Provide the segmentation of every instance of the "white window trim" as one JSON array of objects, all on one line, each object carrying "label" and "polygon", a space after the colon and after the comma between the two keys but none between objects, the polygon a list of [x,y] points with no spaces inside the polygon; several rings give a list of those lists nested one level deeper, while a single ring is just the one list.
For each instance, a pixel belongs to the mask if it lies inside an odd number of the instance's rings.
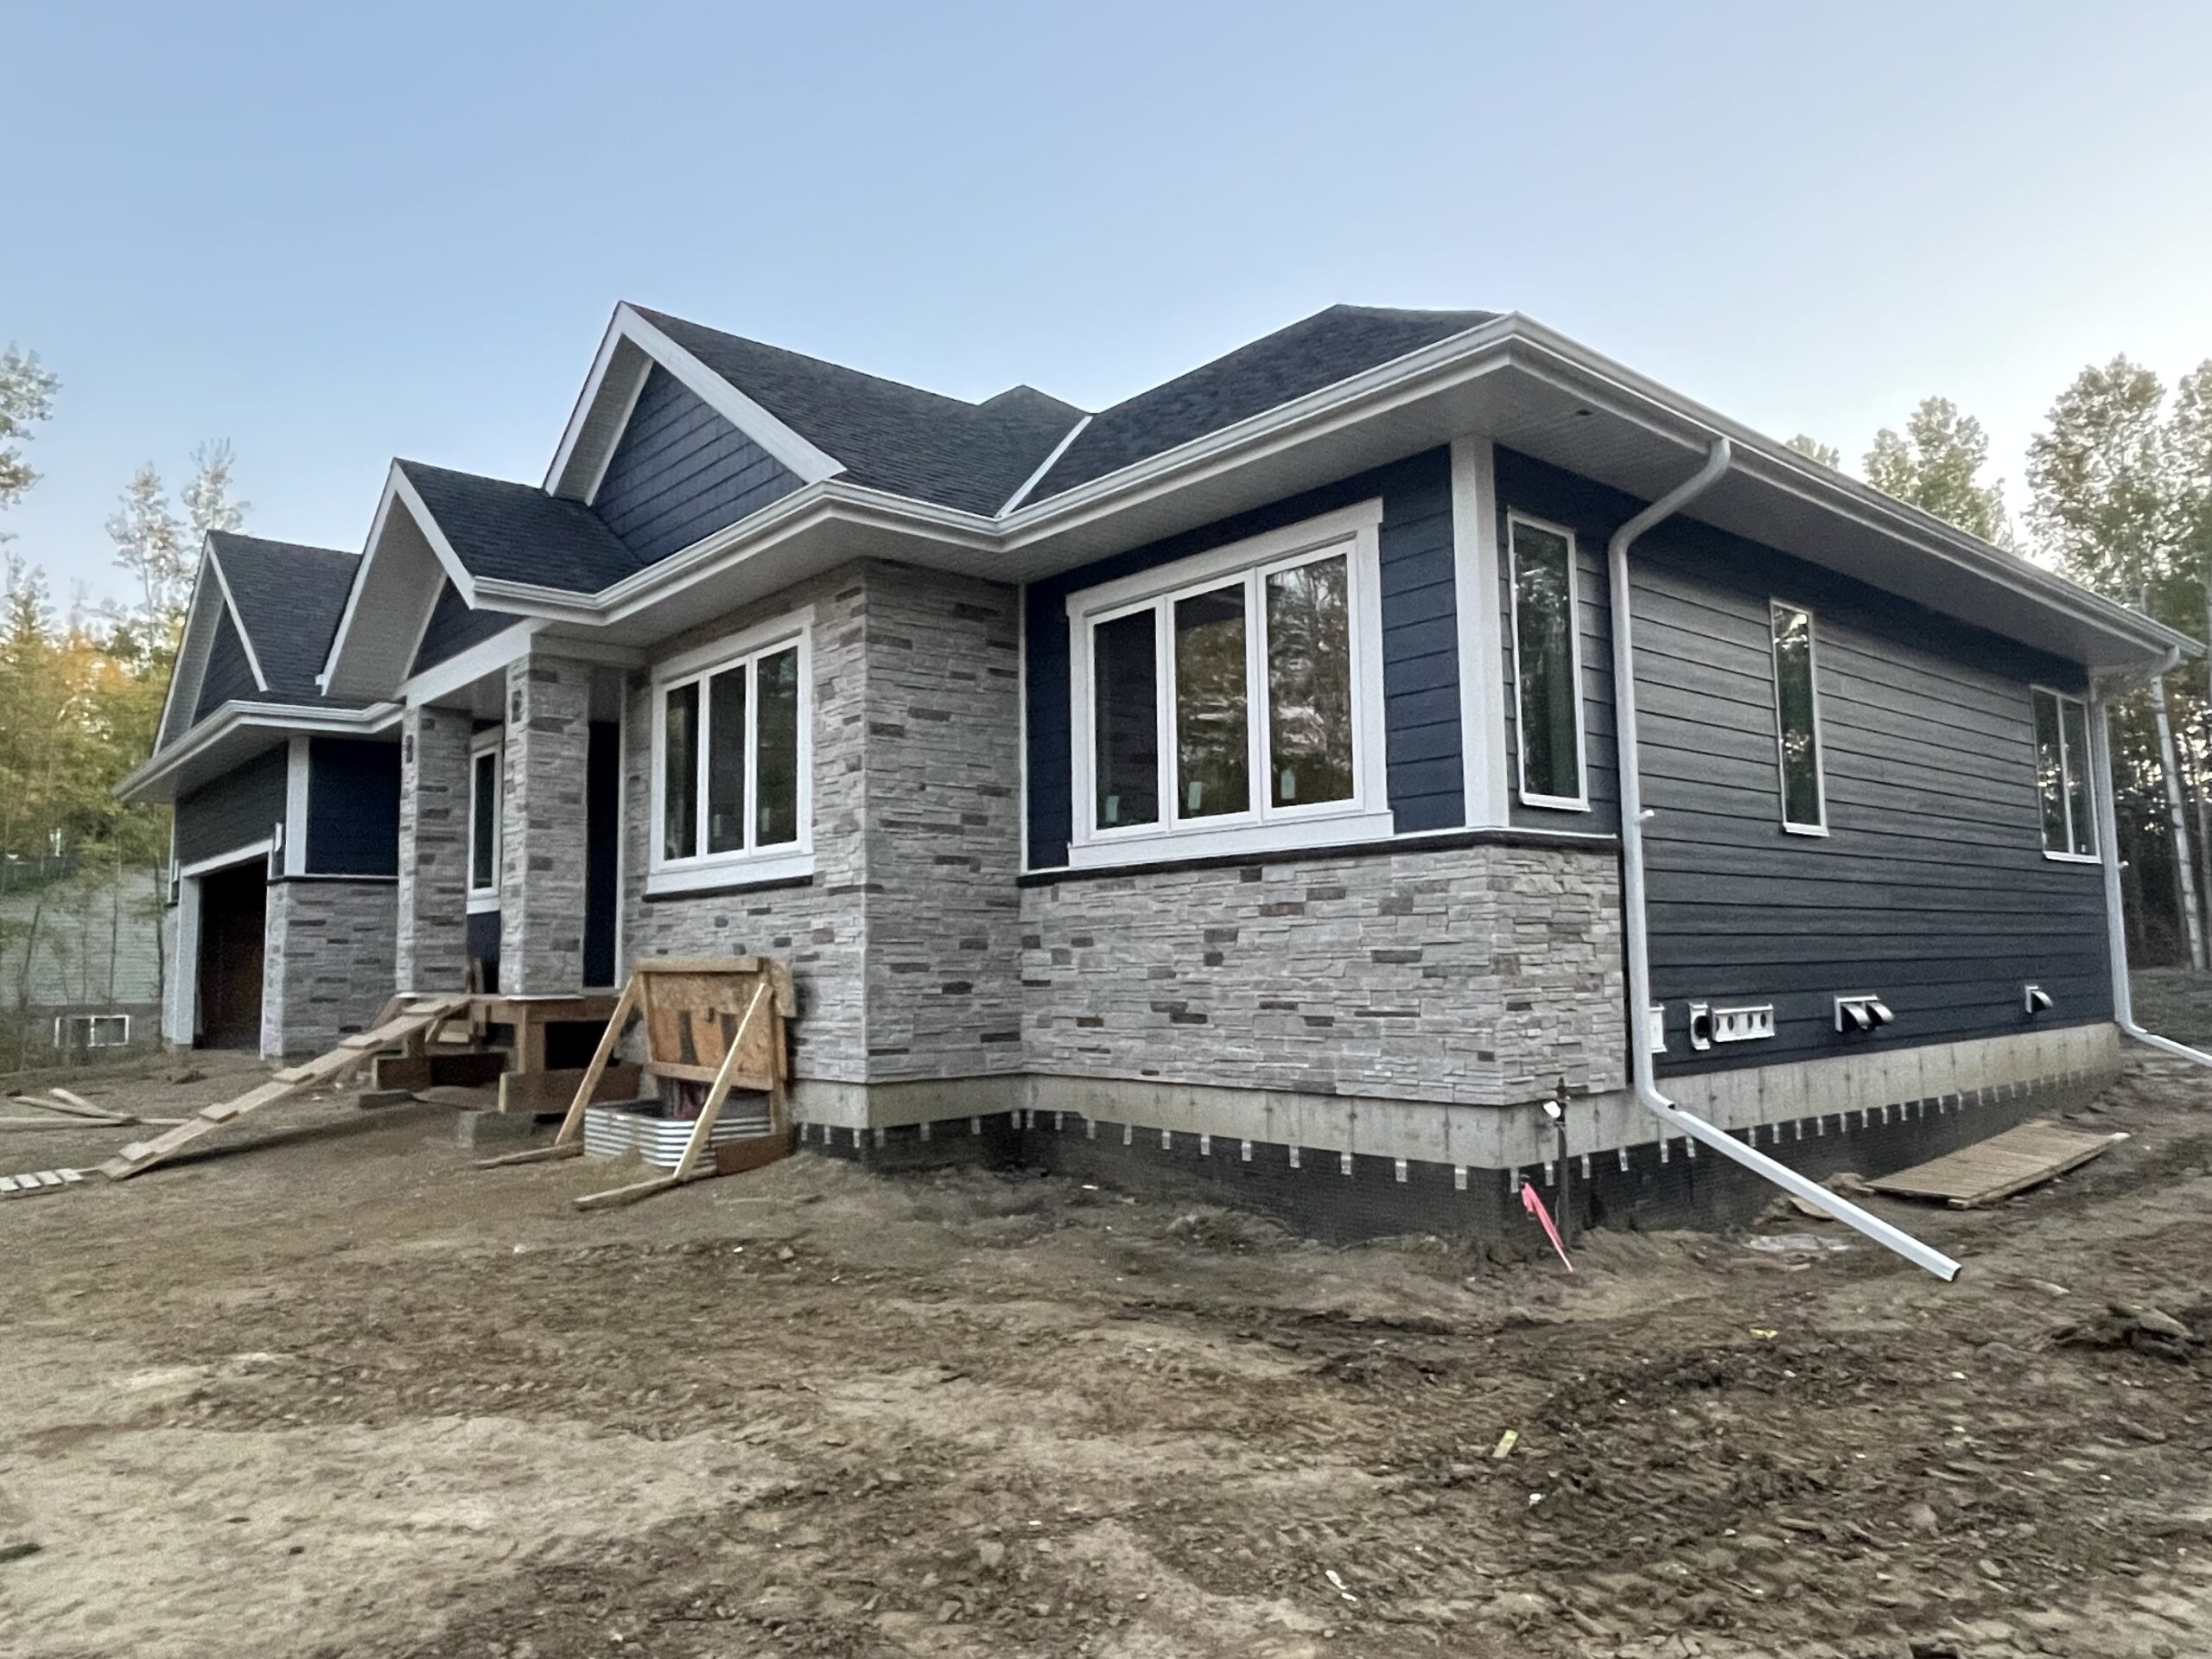
[{"label": "white window trim", "polygon": [[[808,878],[815,871],[812,840],[814,689],[811,652],[813,607],[805,607],[657,663],[652,675],[648,893],[680,893],[729,885]],[[797,769],[797,841],[772,846],[670,859],[664,853],[666,699],[669,692],[688,683],[699,683],[700,748],[702,773],[711,735],[704,682],[716,674],[787,647],[797,647],[799,693]],[[746,750],[746,834],[749,842],[757,825],[757,696],[748,685]],[[706,794],[702,775],[695,804],[701,817],[698,845],[704,849]]]},{"label": "white window trim", "polygon": [[[1825,791],[1825,735],[1818,682],[1818,615],[1812,607],[1780,596],[1770,595],[1769,607],[1770,628],[1770,660],[1776,728],[1777,776],[1781,791],[1781,826],[1787,834],[1824,838],[1830,835]],[[1779,632],[1776,626],[1777,613],[1786,609],[1805,615],[1808,632],[1808,666],[1810,691],[1815,766],[1815,784],[1819,820],[1815,824],[1799,824],[1788,820],[1789,779],[1787,776],[1780,688]]]},{"label": "white window trim", "polygon": [[[1067,862],[1077,868],[1162,862],[1188,857],[1325,847],[1389,838],[1395,827],[1388,803],[1381,629],[1379,537],[1383,506],[1379,497],[1074,594],[1065,602],[1071,626],[1071,796],[1073,830]],[[1283,809],[1266,805],[1264,606],[1247,607],[1247,734],[1255,762],[1249,769],[1253,804],[1244,814],[1183,819],[1175,778],[1173,603],[1178,598],[1223,586],[1226,581],[1339,555],[1346,556],[1353,705],[1352,798]],[[1155,609],[1160,823],[1101,830],[1095,824],[1095,682],[1091,634],[1097,625],[1148,607]]]},{"label": "white window trim", "polygon": [[[472,737],[469,759],[467,908],[469,914],[488,913],[500,909],[504,853],[505,765],[505,727],[500,725]],[[475,883],[477,806],[476,785],[481,758],[487,753],[497,757],[493,770],[493,836],[491,884],[480,887]]]},{"label": "white window trim", "polygon": [[[1522,805],[1543,810],[1586,812],[1589,810],[1586,697],[1580,639],[1579,545],[1573,528],[1514,510],[1508,513],[1505,551],[1515,720],[1514,741],[1516,794]],[[1578,793],[1571,798],[1531,792],[1527,780],[1528,723],[1522,704],[1522,677],[1520,665],[1518,557],[1513,531],[1522,525],[1564,538],[1567,543],[1568,636],[1572,675]]]},{"label": "white window trim", "polygon": [[[2052,696],[2058,705],[2058,730],[2062,765],[2061,788],[2063,809],[2066,816],[2069,849],[2073,835],[2073,784],[2075,778],[2075,760],[2066,737],[2064,708],[2069,702],[2082,710],[2085,735],[2088,730],[2087,701],[2079,695],[2067,693],[2051,686],[2031,683],[2030,742],[2039,766],[2039,743],[2035,734],[2034,698],[2040,694]],[[2102,861],[2097,843],[2096,814],[2092,797],[2088,840],[2092,850],[2085,854],[2051,849],[2048,842],[2038,777],[2035,790],[2039,836],[2044,837],[2043,857],[2051,861],[2081,864],[2100,864]],[[2094,787],[2094,780],[2085,777],[2082,779],[2085,794]]]},{"label": "white window trim", "polygon": [[[84,1046],[88,1052],[92,1049],[129,1046],[130,1039],[131,1016],[127,1014],[75,1014],[54,1016],[54,1047],[58,1050],[71,1046],[67,1039],[70,1027],[79,1021],[86,1022],[86,1040]],[[92,1027],[101,1021],[120,1021],[123,1034],[113,1042],[94,1042],[91,1040]]]}]

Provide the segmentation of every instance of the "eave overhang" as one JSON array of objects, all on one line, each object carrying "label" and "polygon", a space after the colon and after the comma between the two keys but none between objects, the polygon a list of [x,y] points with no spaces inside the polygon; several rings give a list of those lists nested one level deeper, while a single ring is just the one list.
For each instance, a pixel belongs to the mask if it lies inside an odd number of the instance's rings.
[{"label": "eave overhang", "polygon": [[300,734],[372,739],[393,729],[401,715],[401,705],[387,702],[359,709],[328,709],[302,704],[239,701],[226,702],[121,780],[114,788],[115,798],[129,804],[171,801]]}]

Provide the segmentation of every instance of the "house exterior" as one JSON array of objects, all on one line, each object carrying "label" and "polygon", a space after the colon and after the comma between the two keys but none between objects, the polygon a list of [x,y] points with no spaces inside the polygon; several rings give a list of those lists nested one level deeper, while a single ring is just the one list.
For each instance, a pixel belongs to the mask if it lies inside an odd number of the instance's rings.
[{"label": "house exterior", "polygon": [[[474,969],[508,995],[612,987],[637,957],[764,953],[791,960],[800,988],[792,1107],[810,1144],[886,1156],[1009,1123],[1062,1165],[1166,1163],[1340,1229],[1503,1224],[1518,1181],[1577,1177],[1593,1212],[1730,1205],[1729,1171],[1638,1104],[1649,1090],[1801,1167],[1891,1166],[2103,1084],[2119,1044],[2095,754],[2102,690],[2190,647],[2159,626],[1774,444],[1519,315],[1332,308],[1106,410],[1084,412],[1026,386],[968,404],[625,304],[617,309],[541,485],[394,461],[360,557],[215,538],[158,751],[126,788],[177,798],[180,934],[206,933],[211,880],[265,861],[264,1052],[296,1052],[368,1018],[388,991],[457,989]],[[180,983],[169,1034],[207,1037],[207,994]],[[1654,524],[1630,523],[1695,474],[1698,494]],[[315,602],[257,608],[283,569]],[[1567,1162],[1545,1102],[1565,1101]]]}]

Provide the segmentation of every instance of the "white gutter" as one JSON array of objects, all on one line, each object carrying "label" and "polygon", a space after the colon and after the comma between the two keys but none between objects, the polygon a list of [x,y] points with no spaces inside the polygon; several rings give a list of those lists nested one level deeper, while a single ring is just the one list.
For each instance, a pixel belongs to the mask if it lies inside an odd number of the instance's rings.
[{"label": "white gutter", "polygon": [[1686,505],[1728,471],[1733,454],[1731,441],[1721,436],[1713,438],[1706,462],[1695,475],[1631,518],[1614,533],[1608,546],[1623,878],[1624,923],[1627,947],[1629,1043],[1633,1092],[1638,1103],[1662,1120],[1666,1133],[1680,1134],[1704,1144],[1947,1281],[1956,1278],[1959,1263],[1704,1120],[1681,1109],[1657,1090],[1649,1039],[1650,976],[1642,827],[1645,815],[1641,798],[1629,560],[1630,548],[1643,534]]},{"label": "white gutter", "polygon": [[[2093,681],[2090,707],[2091,763],[2096,775],[2094,800],[2103,875],[2114,1021],[2124,1034],[2157,1051],[2199,1065],[2212,1068],[2212,1056],[2147,1031],[2135,1021],[2133,1013],[2120,868],[2107,708],[2101,688]],[[2177,665],[2180,653],[2175,650],[2152,673],[2163,674]]]}]

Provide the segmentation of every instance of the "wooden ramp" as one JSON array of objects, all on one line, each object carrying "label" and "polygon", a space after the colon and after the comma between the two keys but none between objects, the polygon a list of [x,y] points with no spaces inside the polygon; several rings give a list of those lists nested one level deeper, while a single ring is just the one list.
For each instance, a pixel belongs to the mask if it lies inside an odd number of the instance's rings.
[{"label": "wooden ramp", "polygon": [[[775,1161],[790,1151],[791,1130],[785,1108],[787,1058],[785,1022],[797,1013],[789,964],[769,958],[697,959],[646,958],[638,961],[551,1145],[480,1161],[480,1168],[518,1165],[582,1155],[585,1109],[596,1097],[624,1030],[633,1013],[642,1020],[648,1057],[640,1070],[644,1079],[706,1090],[682,1155],[673,1173],[577,1198],[577,1208],[589,1210],[625,1205],[708,1175],[735,1173]],[[709,1148],[714,1127],[734,1088],[766,1095],[767,1134]]]},{"label": "wooden ramp", "polygon": [[207,1107],[159,1136],[127,1145],[113,1158],[98,1166],[99,1173],[118,1182],[155,1166],[182,1149],[244,1116],[310,1088],[339,1081],[369,1061],[380,1049],[429,1037],[439,1025],[467,1010],[471,999],[466,995],[396,999],[387,1005],[373,1028],[345,1039],[335,1049],[305,1063],[276,1071],[270,1080],[240,1096]]},{"label": "wooden ramp", "polygon": [[1875,1191],[1885,1194],[1944,1202],[1956,1209],[1979,1208],[2027,1190],[2088,1162],[2126,1137],[2124,1134],[2089,1134],[2066,1128],[2045,1119],[2027,1122],[1993,1137],[1908,1169],[1866,1182]]}]

